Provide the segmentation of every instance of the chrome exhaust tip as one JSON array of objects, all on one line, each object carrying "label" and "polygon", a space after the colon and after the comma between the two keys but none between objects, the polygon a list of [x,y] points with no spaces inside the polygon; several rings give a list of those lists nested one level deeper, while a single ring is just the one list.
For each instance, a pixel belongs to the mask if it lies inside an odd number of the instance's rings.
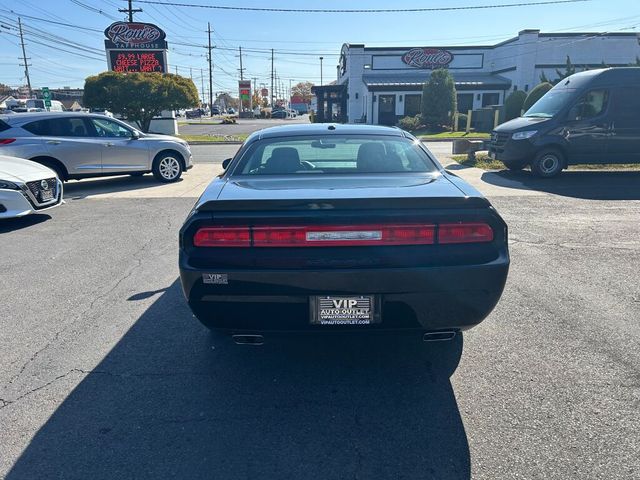
[{"label": "chrome exhaust tip", "polygon": [[238,335],[232,335],[232,338],[235,343],[239,345],[264,345],[264,339],[262,335],[252,335],[240,334]]},{"label": "chrome exhaust tip", "polygon": [[456,335],[456,331],[453,330],[451,331],[428,332],[423,334],[423,342],[442,341],[448,341],[453,339]]}]

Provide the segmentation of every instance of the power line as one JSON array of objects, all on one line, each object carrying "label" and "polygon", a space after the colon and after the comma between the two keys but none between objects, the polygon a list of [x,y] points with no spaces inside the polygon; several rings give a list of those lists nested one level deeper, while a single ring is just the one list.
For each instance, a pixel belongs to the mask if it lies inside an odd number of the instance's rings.
[{"label": "power line", "polygon": [[182,7],[215,9],[222,10],[256,11],[261,12],[300,13],[418,13],[423,12],[446,11],[475,10],[535,6],[580,3],[589,2],[592,0],[547,0],[515,3],[511,4],[496,4],[465,6],[408,8],[400,9],[304,9],[261,7],[238,7],[232,6],[208,5],[173,2],[162,2],[155,0],[134,0],[138,3]]}]

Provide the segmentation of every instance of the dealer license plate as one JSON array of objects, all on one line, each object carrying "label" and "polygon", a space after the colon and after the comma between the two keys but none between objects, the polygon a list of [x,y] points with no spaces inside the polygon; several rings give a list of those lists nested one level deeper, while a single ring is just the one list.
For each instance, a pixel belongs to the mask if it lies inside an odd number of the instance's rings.
[{"label": "dealer license plate", "polygon": [[367,325],[381,322],[376,303],[376,297],[372,295],[361,295],[359,296],[319,296],[311,297],[311,323],[318,325]]},{"label": "dealer license plate", "polygon": [[49,201],[53,199],[53,194],[52,190],[41,190],[40,192],[40,196],[41,202],[44,202]]}]

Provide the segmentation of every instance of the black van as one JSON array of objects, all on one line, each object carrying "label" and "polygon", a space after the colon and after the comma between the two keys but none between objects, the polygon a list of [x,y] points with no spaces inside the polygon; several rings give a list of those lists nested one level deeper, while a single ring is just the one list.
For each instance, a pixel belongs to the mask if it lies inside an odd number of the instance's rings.
[{"label": "black van", "polygon": [[640,68],[630,67],[592,70],[574,74],[564,79],[548,92],[521,117],[499,125],[492,133],[489,152],[492,157],[501,160],[510,170],[520,170],[529,164],[533,173],[541,177],[554,177],[570,164],[629,163],[640,162]]}]

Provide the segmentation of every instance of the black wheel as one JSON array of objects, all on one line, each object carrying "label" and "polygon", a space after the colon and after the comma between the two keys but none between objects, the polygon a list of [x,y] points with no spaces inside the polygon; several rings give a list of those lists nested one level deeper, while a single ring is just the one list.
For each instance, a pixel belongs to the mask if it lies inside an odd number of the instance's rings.
[{"label": "black wheel", "polygon": [[42,160],[33,160],[49,168],[54,171],[59,179],[63,182],[67,180],[67,174],[63,167],[54,161],[44,159]]},{"label": "black wheel", "polygon": [[183,170],[182,161],[178,154],[170,152],[162,153],[154,160],[152,172],[156,179],[164,183],[170,183],[179,180]]},{"label": "black wheel", "polygon": [[141,177],[146,173],[144,172],[135,172],[128,174],[133,177]]},{"label": "black wheel", "polygon": [[550,148],[541,150],[537,153],[531,165],[531,170],[534,175],[544,178],[550,178],[556,176],[561,173],[562,169],[564,168],[565,160],[563,154],[557,149]]}]

